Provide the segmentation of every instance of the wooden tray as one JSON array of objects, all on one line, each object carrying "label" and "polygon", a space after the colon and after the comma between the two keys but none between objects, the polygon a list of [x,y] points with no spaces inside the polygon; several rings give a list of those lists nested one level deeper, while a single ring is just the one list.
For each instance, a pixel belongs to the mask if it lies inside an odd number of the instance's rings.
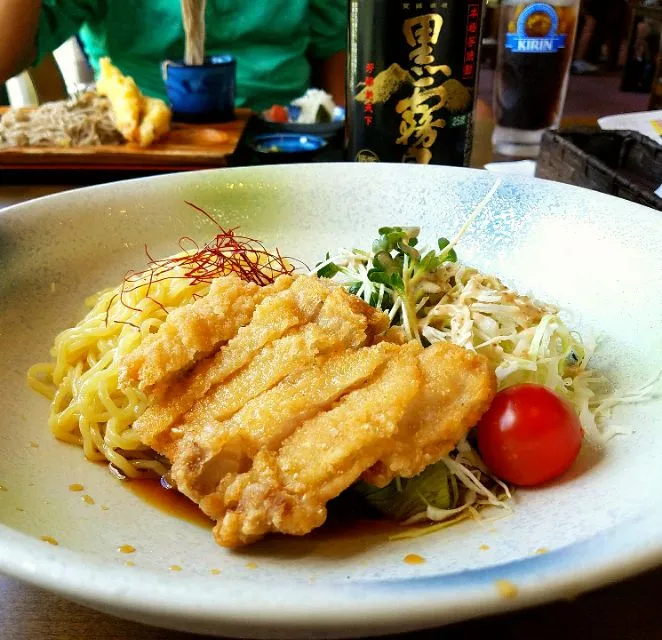
[{"label": "wooden tray", "polygon": [[[229,158],[237,147],[251,114],[249,109],[237,109],[236,114],[237,119],[231,122],[214,124],[196,124],[174,123],[171,132],[160,141],[146,148],[133,144],[62,148],[56,147],[30,147],[0,148],[0,169],[53,170],[112,170],[145,171],[161,170],[174,171],[227,166]],[[6,112],[6,108],[0,108],[0,114]]]}]

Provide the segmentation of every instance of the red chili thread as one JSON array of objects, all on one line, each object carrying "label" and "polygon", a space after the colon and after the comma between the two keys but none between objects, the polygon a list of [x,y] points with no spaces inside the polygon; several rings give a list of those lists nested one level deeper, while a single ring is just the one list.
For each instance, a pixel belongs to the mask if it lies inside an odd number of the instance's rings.
[{"label": "red chili thread", "polygon": [[132,327],[138,330],[141,328],[137,325],[128,321],[124,321],[114,320],[113,322],[116,324],[127,325]]},{"label": "red chili thread", "polygon": [[[169,279],[185,279],[192,285],[211,283],[215,278],[234,273],[243,280],[263,286],[273,283],[278,276],[292,274],[296,268],[292,265],[301,261],[283,257],[278,249],[273,253],[267,250],[259,240],[246,236],[236,234],[238,227],[225,229],[206,211],[193,203],[186,201],[188,205],[209,219],[219,230],[215,237],[201,248],[190,236],[180,237],[178,244],[180,249],[185,255],[159,260],[154,259],[145,244],[145,251],[148,261],[148,267],[142,271],[129,271],[125,276],[119,294],[120,302],[127,308],[138,313],[142,310],[130,305],[125,299],[125,295],[146,286],[145,299],[149,299],[156,304],[167,314],[165,307],[150,295],[153,285]],[[109,303],[106,313],[106,323],[108,323],[110,306],[118,296],[114,296]],[[173,274],[176,267],[183,268],[183,274]]]}]

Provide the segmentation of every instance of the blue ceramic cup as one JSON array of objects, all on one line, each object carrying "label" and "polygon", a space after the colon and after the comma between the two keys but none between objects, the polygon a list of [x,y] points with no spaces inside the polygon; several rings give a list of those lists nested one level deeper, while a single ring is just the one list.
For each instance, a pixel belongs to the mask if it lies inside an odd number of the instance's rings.
[{"label": "blue ceramic cup", "polygon": [[187,65],[180,61],[165,61],[162,66],[162,72],[168,98],[173,111],[174,119],[186,122],[223,122],[233,120],[236,89],[236,59],[231,55],[208,56],[202,65]]}]

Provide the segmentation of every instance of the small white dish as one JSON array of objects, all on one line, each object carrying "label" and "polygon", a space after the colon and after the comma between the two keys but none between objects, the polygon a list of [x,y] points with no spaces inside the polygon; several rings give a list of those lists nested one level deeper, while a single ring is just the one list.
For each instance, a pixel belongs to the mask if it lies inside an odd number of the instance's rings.
[{"label": "small white dish", "polygon": [[598,119],[598,125],[604,130],[629,130],[636,131],[648,137],[657,142],[662,144],[662,110],[644,112],[628,113],[606,116]]}]

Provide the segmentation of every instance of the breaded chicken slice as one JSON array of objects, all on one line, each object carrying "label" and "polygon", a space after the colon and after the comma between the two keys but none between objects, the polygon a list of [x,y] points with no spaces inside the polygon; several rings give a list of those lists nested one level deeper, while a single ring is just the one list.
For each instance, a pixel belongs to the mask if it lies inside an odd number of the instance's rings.
[{"label": "breaded chicken slice", "polygon": [[[240,371],[213,389],[197,403],[184,417],[185,427],[175,427],[180,431],[207,423],[211,419],[221,421],[229,418],[250,400],[273,387],[286,377],[313,365],[316,357],[347,349],[355,349],[372,341],[375,331],[379,331],[389,321],[385,314],[375,314],[373,309],[341,288],[337,288],[329,294],[324,302],[316,319],[303,327],[296,327],[287,335],[267,345]],[[255,319],[243,330],[249,330],[257,320]],[[234,345],[232,340],[223,350],[228,350]]]},{"label": "breaded chicken slice", "polygon": [[[328,299],[320,312],[317,323],[329,333],[341,336],[348,348],[357,348],[366,344],[371,345],[377,341],[377,337],[388,329],[390,321],[387,314],[369,305],[361,299],[348,293],[343,288],[337,288]],[[356,326],[358,322],[360,326]]]},{"label": "breaded chicken slice", "polygon": [[405,343],[402,331],[388,328],[388,317],[335,284],[310,276],[282,277],[271,286],[256,289],[231,277],[216,280],[209,295],[189,307],[189,313],[171,315],[158,332],[124,361],[123,378],[153,390],[153,404],[134,425],[142,441],[168,457],[172,463],[170,476],[177,489],[199,504],[204,513],[218,521],[214,533],[219,544],[232,547],[248,544],[273,531],[301,536],[325,522],[327,503],[360,478],[381,487],[397,476],[412,477],[449,452],[476,422],[491,403],[497,384],[486,358],[448,343],[438,343],[424,350],[417,342]]},{"label": "breaded chicken slice", "polygon": [[388,454],[382,457],[378,463],[361,478],[373,486],[383,487],[396,477],[413,477],[451,451],[490,406],[496,392],[496,377],[486,358],[448,342],[438,342],[424,350],[418,359],[423,377],[423,384],[419,394],[405,418]]},{"label": "breaded chicken slice", "polygon": [[249,401],[272,388],[282,380],[313,365],[317,356],[342,349],[343,345],[342,341],[331,336],[316,324],[311,323],[267,345],[257,353],[250,363],[223,383],[214,388],[189,411],[185,415],[181,426],[174,428],[188,432],[212,420],[221,421],[229,419]]},{"label": "breaded chicken slice", "polygon": [[[361,339],[365,344],[367,322],[363,314],[353,310],[357,308],[363,311],[344,290],[320,279],[302,276],[295,279],[288,289],[268,296],[256,307],[250,323],[238,330],[237,335],[233,338],[210,359],[202,361],[186,376],[160,389],[155,389],[156,400],[133,425],[143,443],[170,457],[170,442],[180,436],[181,430],[171,433],[172,429],[184,414],[218,385],[250,362],[260,350],[292,329],[316,320],[339,335],[339,343],[345,341],[344,334],[349,333],[354,341]],[[378,323],[372,309],[369,316],[374,324]],[[340,316],[343,312],[346,326],[342,327]],[[286,372],[275,381],[291,373],[284,364]],[[270,367],[262,356],[261,361],[264,366]]]},{"label": "breaded chicken slice", "polygon": [[[225,547],[238,547],[255,541],[271,531],[302,536],[324,523],[327,513],[326,504],[350,486],[383,455],[398,432],[400,422],[417,394],[421,383],[421,376],[416,357],[422,348],[416,342],[404,347],[389,350],[393,356],[366,385],[343,396],[335,406],[306,421],[286,439],[278,451],[261,450],[249,472],[240,475],[228,486],[222,498],[225,511],[214,530],[215,539]],[[208,501],[202,502],[203,511]]]},{"label": "breaded chicken slice", "polygon": [[117,128],[127,141],[134,142],[139,142],[139,127],[143,105],[141,93],[132,77],[123,75],[111,62],[109,58],[104,57],[99,59],[100,73],[96,83],[96,90],[99,95],[106,96],[110,101],[115,124]]},{"label": "breaded chicken slice", "polygon": [[298,429],[301,424],[321,411],[326,411],[343,395],[365,383],[377,369],[398,351],[398,346],[382,343],[371,347],[340,351],[329,356],[318,356],[312,366],[297,374],[286,378],[273,388],[250,401],[228,420],[222,422],[210,420],[190,428],[195,437],[181,440],[170,474],[179,490],[198,503],[211,517],[218,518],[223,514],[223,506],[218,513],[213,506],[213,498],[205,504],[205,498],[218,490],[220,482],[226,484],[237,474],[247,470],[258,453],[263,450],[277,450],[283,441]]},{"label": "breaded chicken slice", "polygon": [[[173,459],[177,455],[180,440],[187,434],[191,438],[208,419],[220,421],[228,419],[249,401],[274,386],[284,378],[308,367],[323,350],[328,341],[325,333],[314,324],[309,324],[301,330],[278,339],[262,348],[247,365],[220,385],[211,389],[209,393],[193,405],[192,409],[175,421],[157,422],[153,423],[151,419],[160,417],[157,412],[137,420],[134,427],[138,432],[141,440],[166,457]],[[183,396],[184,403],[180,406],[189,405],[187,398]]]},{"label": "breaded chicken slice", "polygon": [[[374,376],[359,389],[346,394],[328,411],[323,410],[293,431],[278,447],[262,447],[250,462],[235,464],[230,473],[213,475],[209,484],[201,487],[208,495],[198,501],[204,512],[218,521],[214,534],[220,545],[234,547],[250,543],[271,532],[302,535],[321,525],[326,517],[326,503],[360,478],[381,487],[397,476],[412,477],[449,452],[480,418],[494,396],[496,384],[494,374],[484,357],[448,343],[439,343],[425,350],[417,343],[402,345],[382,342],[377,345],[390,349],[391,356],[376,384]],[[396,420],[390,411],[401,410]],[[395,389],[407,394],[400,397]]]},{"label": "breaded chicken slice", "polygon": [[256,306],[267,296],[290,286],[294,280],[289,276],[280,276],[273,285],[262,287],[242,280],[237,276],[232,274],[214,279],[207,295],[191,304],[173,310],[156,333],[147,337],[138,348],[126,356],[120,364],[119,381],[121,387],[135,387],[148,390],[159,382],[167,381],[177,374],[187,369],[200,360],[216,352],[220,345],[234,337],[239,329],[250,322]]}]

